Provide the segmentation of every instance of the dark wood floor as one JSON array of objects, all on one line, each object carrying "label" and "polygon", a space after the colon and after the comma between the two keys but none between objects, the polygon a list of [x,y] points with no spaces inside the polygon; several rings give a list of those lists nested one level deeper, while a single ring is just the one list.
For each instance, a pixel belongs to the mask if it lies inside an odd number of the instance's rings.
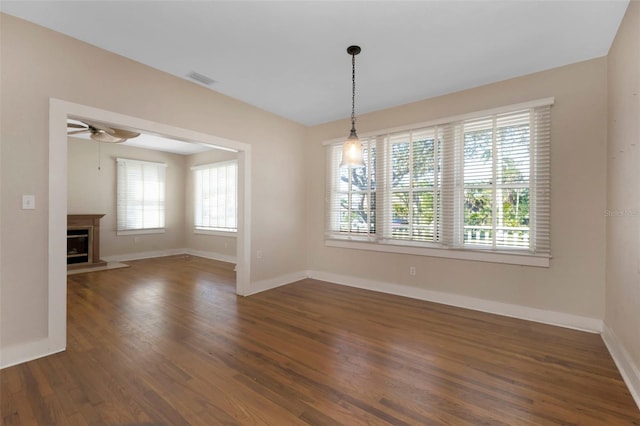
[{"label": "dark wood floor", "polygon": [[65,352],[0,371],[2,425],[179,425],[254,424],[277,425],[315,424],[470,425],[488,424],[525,425],[565,424],[594,425],[640,424],[640,415],[599,335],[592,334],[308,280],[246,298],[234,296],[234,271],[215,261],[185,256],[131,262],[131,268],[70,276],[68,286],[68,348]]}]

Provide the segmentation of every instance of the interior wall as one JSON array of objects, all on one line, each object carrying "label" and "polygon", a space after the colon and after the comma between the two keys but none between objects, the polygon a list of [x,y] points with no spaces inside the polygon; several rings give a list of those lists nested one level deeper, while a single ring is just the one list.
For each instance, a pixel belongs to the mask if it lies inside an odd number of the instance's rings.
[{"label": "interior wall", "polygon": [[186,245],[188,248],[220,260],[230,260],[236,257],[237,238],[235,234],[231,234],[227,236],[217,235],[194,234],[194,195],[192,189],[194,188],[193,173],[190,169],[195,166],[227,161],[233,160],[237,158],[237,154],[233,152],[220,150],[213,150],[187,156],[185,166],[185,209],[186,213],[185,217],[184,230]]},{"label": "interior wall", "polygon": [[[552,109],[552,257],[549,268],[533,267],[376,252],[325,246],[325,182],[326,168],[323,141],[348,136],[349,122],[343,120],[314,127],[310,130],[307,143],[308,219],[307,234],[309,241],[308,261],[310,270],[341,277],[345,280],[372,287],[384,283],[400,286],[408,293],[419,289],[533,308],[600,320],[604,317],[605,238],[606,164],[606,58],[600,58],[423,101],[358,116],[357,130],[361,134],[555,96],[555,103]],[[417,274],[410,277],[409,266],[415,266]],[[359,87],[362,94],[376,88]]]},{"label": "interior wall", "polygon": [[[2,233],[0,271],[0,347],[4,349],[48,338],[48,263],[65,259],[50,259],[48,252],[48,217],[49,99],[54,98],[250,144],[254,160],[251,167],[251,246],[264,252],[263,259],[251,259],[251,287],[263,281],[305,269],[305,220],[304,209],[305,187],[301,178],[305,127],[195,84],[172,76],[71,38],[5,14],[0,14],[0,59],[2,67],[0,78],[1,128],[1,221]],[[36,210],[21,210],[21,194],[36,195]],[[66,205],[66,199],[52,200]],[[58,149],[66,150],[66,144]]]},{"label": "interior wall", "polygon": [[607,227],[606,276],[606,311],[605,324],[610,328],[635,364],[636,380],[640,380],[640,159],[639,150],[640,146],[640,2],[631,1],[608,56],[608,148],[607,152],[608,168],[606,222]]},{"label": "interior wall", "polygon": [[[185,169],[186,157],[182,155],[126,146],[119,144],[102,143],[100,147],[100,171],[98,167],[98,141],[73,138],[69,138],[68,147],[68,192],[67,205],[69,214],[105,214],[100,223],[100,253],[102,257],[184,248],[185,196]],[[166,163],[166,191],[165,232],[160,234],[116,235],[117,224],[116,219],[117,205],[116,200],[117,172],[116,157]]]}]

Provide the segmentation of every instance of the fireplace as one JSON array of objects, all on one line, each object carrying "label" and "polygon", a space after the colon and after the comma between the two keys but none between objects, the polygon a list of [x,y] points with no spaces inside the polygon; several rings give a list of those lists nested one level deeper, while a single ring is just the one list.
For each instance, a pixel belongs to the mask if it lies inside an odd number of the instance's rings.
[{"label": "fireplace", "polygon": [[67,269],[88,268],[102,266],[107,264],[100,259],[100,220],[105,214],[74,214],[67,216]]}]

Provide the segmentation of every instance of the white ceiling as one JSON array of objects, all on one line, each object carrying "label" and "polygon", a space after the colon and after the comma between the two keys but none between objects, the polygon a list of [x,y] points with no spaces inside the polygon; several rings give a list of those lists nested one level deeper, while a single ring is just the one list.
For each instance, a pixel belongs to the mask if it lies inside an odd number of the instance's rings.
[{"label": "white ceiling", "polygon": [[358,43],[363,50],[356,60],[356,113],[364,113],[606,55],[628,4],[628,0],[554,1],[550,0],[454,1],[256,1],[4,1],[0,3],[2,11],[50,28],[182,78],[194,71],[214,79],[212,89],[303,124],[312,125],[348,117],[351,106],[351,61],[345,47]]}]

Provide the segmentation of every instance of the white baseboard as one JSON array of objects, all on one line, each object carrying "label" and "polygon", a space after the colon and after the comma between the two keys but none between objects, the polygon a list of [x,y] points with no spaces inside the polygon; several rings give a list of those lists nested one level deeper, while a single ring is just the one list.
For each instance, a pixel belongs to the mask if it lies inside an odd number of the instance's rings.
[{"label": "white baseboard", "polygon": [[603,329],[601,336],[625,382],[632,396],[639,408],[640,408],[640,369],[638,365],[636,365],[622,344],[620,343],[615,334],[605,323]]},{"label": "white baseboard", "polygon": [[39,358],[57,353],[65,350],[65,348],[51,348],[50,343],[48,338],[44,338],[38,340],[7,347],[0,349],[0,369],[2,369],[26,362]]},{"label": "white baseboard", "polygon": [[238,262],[235,256],[231,256],[215,252],[205,251],[190,249],[185,249],[185,253],[191,255],[209,259],[214,260],[235,264]]},{"label": "white baseboard", "polygon": [[188,249],[184,248],[179,248],[177,249],[170,249],[154,251],[141,252],[110,256],[102,256],[102,260],[109,262],[123,262],[135,260],[148,259],[152,258],[170,256],[175,255],[186,254]]},{"label": "white baseboard", "polygon": [[107,256],[103,256],[102,260],[109,262],[123,262],[169,256],[185,254],[236,264],[237,262],[235,256],[231,256],[215,252],[197,250],[186,248],[179,248],[177,249],[172,249],[153,251],[130,253],[119,255]]},{"label": "white baseboard", "polygon": [[595,333],[600,333],[602,329],[602,321],[598,319],[551,311],[476,298],[403,285],[377,281],[319,271],[309,271],[307,275],[311,278],[343,285],[423,300],[464,308],[537,322],[573,329]]},{"label": "white baseboard", "polygon": [[298,281],[299,281],[308,277],[308,271],[299,271],[297,272],[291,273],[268,279],[254,282],[251,282],[249,290],[246,296],[249,296],[261,292]]}]

